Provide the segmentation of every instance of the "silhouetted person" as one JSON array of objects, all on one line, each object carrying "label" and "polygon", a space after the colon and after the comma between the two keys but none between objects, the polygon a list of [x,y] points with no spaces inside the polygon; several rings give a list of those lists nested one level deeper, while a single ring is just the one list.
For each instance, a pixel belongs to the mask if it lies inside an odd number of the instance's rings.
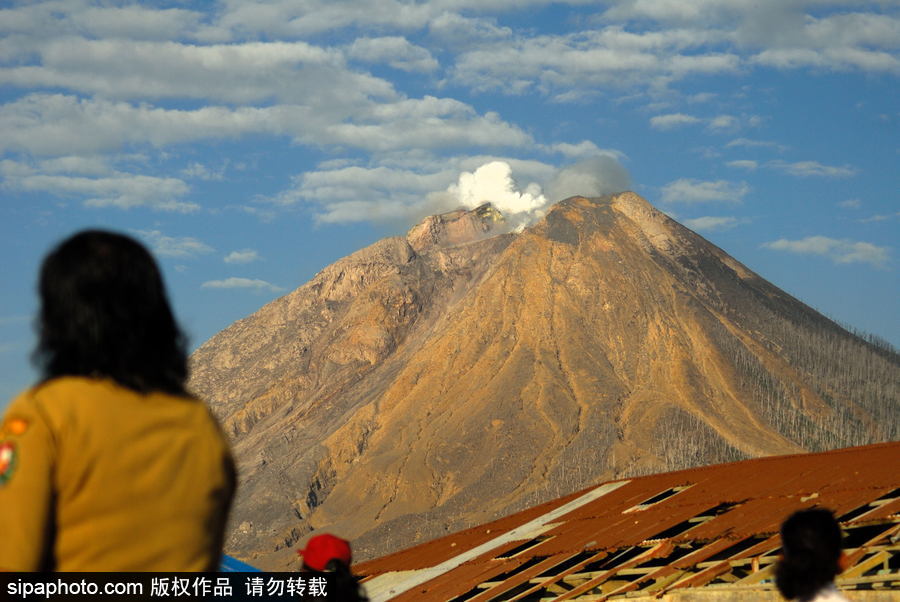
[{"label": "silhouetted person", "polygon": [[812,508],[795,512],[782,524],[781,532],[783,555],[776,568],[776,586],[785,598],[802,602],[835,602],[848,600],[835,588],[834,579],[841,572],[842,538],[840,527],[830,510],[822,508]]},{"label": "silhouetted person", "polygon": [[303,569],[310,572],[328,574],[332,577],[329,582],[327,591],[328,599],[344,602],[367,602],[368,598],[350,569],[352,561],[352,552],[349,542],[330,534],[321,534],[313,537],[309,540],[303,550],[298,550],[298,554],[303,558]]},{"label": "silhouetted person", "polygon": [[235,487],[233,462],[225,437],[204,403],[186,393],[187,361],[185,339],[173,317],[157,265],[145,248],[129,237],[102,231],[84,231],[64,241],[44,259],[39,278],[39,341],[33,358],[42,372],[40,382],[17,397],[7,409],[0,434],[0,569],[18,571],[210,571],[218,567],[227,515]]}]

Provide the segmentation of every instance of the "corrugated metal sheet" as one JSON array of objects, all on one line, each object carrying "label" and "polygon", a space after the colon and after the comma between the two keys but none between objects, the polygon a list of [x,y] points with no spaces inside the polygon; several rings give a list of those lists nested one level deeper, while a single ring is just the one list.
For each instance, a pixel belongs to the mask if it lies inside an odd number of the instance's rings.
[{"label": "corrugated metal sheet", "polygon": [[[356,573],[363,576],[374,600],[449,600],[574,599],[584,594],[600,600],[639,590],[658,593],[672,589],[711,585],[771,587],[767,579],[778,544],[777,532],[782,521],[794,510],[815,505],[827,507],[848,518],[841,524],[848,530],[866,527],[856,539],[866,542],[850,552],[851,559],[877,564],[866,546],[885,546],[890,557],[898,546],[886,532],[900,521],[900,441],[814,454],[765,458],[605,483],[513,515],[354,567]],[[858,575],[858,583],[900,584],[894,565],[887,561],[879,576]]]}]

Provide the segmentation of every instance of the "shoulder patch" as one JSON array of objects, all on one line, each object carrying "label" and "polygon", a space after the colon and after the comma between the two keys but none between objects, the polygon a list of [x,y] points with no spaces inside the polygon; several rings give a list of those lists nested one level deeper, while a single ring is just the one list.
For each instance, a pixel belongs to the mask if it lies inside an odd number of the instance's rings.
[{"label": "shoulder patch", "polygon": [[15,443],[11,441],[2,441],[0,444],[0,486],[5,485],[12,477],[16,467],[17,459],[17,449]]},{"label": "shoulder patch", "polygon": [[29,423],[27,419],[17,416],[11,416],[6,419],[0,432],[6,435],[20,436],[26,432],[29,426]]}]

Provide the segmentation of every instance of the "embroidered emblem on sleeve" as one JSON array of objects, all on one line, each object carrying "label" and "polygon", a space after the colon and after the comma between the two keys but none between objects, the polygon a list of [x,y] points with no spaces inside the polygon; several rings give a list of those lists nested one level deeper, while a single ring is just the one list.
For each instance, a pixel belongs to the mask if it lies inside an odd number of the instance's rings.
[{"label": "embroidered emblem on sleeve", "polygon": [[27,431],[29,424],[25,418],[15,416],[7,418],[3,425],[2,432],[5,435],[21,436]]},{"label": "embroidered emblem on sleeve", "polygon": [[0,486],[4,485],[11,479],[16,467],[17,453],[15,444],[11,441],[0,442]]}]

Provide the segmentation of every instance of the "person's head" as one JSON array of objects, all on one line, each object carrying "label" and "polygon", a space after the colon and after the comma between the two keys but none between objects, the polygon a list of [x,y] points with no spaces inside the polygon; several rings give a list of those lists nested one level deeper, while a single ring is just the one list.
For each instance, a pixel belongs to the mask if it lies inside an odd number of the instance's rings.
[{"label": "person's head", "polygon": [[822,508],[812,508],[795,512],[781,525],[782,552],[783,556],[776,569],[776,585],[781,593],[787,598],[804,600],[812,597],[818,591],[832,582],[837,574],[841,573],[840,562],[842,551],[842,534],[838,523],[830,510]]},{"label": "person's head", "polygon": [[314,536],[307,543],[304,549],[298,550],[298,554],[303,558],[303,566],[305,570],[323,573],[329,573],[332,577],[329,595],[341,600],[362,602],[368,600],[358,581],[352,573],[350,567],[352,560],[352,552],[349,542],[333,535],[327,533]]},{"label": "person's head", "polygon": [[304,549],[298,550],[298,554],[303,558],[304,567],[311,570],[320,572],[328,570],[328,564],[333,561],[337,561],[349,567],[352,561],[352,552],[349,542],[331,534],[324,533],[312,537],[307,543]]},{"label": "person's head", "polygon": [[159,270],[152,256],[141,244],[124,235],[98,230],[89,230],[78,233],[63,241],[47,255],[42,265],[39,278],[40,311],[38,321],[38,344],[33,357],[45,380],[68,375],[108,377],[129,388],[140,392],[159,391],[183,394],[187,371],[186,339],[174,319]]}]

